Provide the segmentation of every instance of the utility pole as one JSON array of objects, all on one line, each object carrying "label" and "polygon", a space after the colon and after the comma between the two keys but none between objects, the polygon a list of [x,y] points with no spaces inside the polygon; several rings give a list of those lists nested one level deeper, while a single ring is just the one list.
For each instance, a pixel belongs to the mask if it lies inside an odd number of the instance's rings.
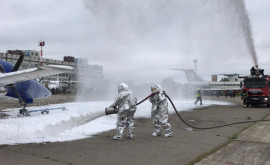
[{"label": "utility pole", "polygon": [[42,47],[45,46],[45,41],[41,40],[39,42],[39,46],[41,47],[40,56],[40,66],[42,66],[42,54],[43,56],[42,52],[43,54]]},{"label": "utility pole", "polygon": [[193,61],[195,64],[195,74],[197,69],[196,64],[198,61],[199,60],[195,59]]}]

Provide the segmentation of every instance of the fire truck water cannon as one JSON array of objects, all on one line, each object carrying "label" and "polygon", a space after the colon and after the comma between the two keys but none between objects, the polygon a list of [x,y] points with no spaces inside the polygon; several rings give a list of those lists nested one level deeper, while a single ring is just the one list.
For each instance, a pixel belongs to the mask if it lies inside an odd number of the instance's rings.
[{"label": "fire truck water cannon", "polygon": [[250,76],[239,76],[239,78],[243,78],[243,82],[240,83],[240,86],[243,90],[242,97],[243,103],[243,107],[253,106],[260,105],[265,105],[268,107],[270,107],[270,76],[268,75],[264,75],[264,69],[260,69],[257,64],[254,68],[254,65],[250,70]]},{"label": "fire truck water cannon", "polygon": [[251,67],[250,71],[251,76],[258,76],[256,77],[264,76],[264,69],[260,69],[257,64],[256,66],[255,64],[255,68],[253,65],[252,68]]}]

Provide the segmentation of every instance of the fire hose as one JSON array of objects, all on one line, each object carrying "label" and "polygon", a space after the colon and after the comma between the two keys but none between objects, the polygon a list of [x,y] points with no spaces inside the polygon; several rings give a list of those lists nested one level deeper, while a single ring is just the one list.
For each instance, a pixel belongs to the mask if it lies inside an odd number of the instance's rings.
[{"label": "fire hose", "polygon": [[263,120],[265,119],[260,120],[256,120],[244,121],[232,123],[221,125],[209,127],[199,127],[193,126],[187,123],[181,116],[178,112],[173,102],[169,96],[165,93],[163,94],[168,98],[176,113],[179,118],[183,123],[192,128],[197,129],[203,130],[210,129],[218,128],[223,127],[234,125],[248,123],[259,122],[266,121],[270,121],[270,120]]},{"label": "fire hose", "polygon": [[[223,127],[234,125],[248,123],[261,122],[266,121],[270,121],[270,120],[266,120],[262,119],[260,120],[256,120],[244,121],[231,123],[222,125],[207,127],[199,127],[193,126],[186,122],[181,116],[178,112],[173,102],[169,96],[167,95],[165,91],[163,93],[170,102],[179,119],[186,125],[194,129],[197,129],[202,130],[218,128]],[[116,108],[116,107],[112,108],[106,108],[105,111],[106,115],[113,114],[114,114],[118,112]],[[159,94],[159,92],[154,92],[152,93],[148,96],[136,104],[137,105],[141,104],[142,103],[145,101],[149,98],[157,94]]]},{"label": "fire hose", "polygon": [[[105,109],[105,113],[106,115],[113,114],[117,113],[118,111],[116,107],[109,107]],[[148,96],[136,104],[136,106],[137,106],[145,101],[149,98],[153,96],[154,95],[159,94],[159,92],[154,92],[152,93]]]}]

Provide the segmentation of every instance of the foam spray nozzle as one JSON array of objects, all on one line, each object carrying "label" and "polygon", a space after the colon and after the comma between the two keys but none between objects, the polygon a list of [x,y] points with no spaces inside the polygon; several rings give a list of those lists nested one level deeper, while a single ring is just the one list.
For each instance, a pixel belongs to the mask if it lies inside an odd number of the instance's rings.
[{"label": "foam spray nozzle", "polygon": [[109,107],[105,108],[105,114],[108,115],[112,114],[116,114],[118,111],[116,107]]}]

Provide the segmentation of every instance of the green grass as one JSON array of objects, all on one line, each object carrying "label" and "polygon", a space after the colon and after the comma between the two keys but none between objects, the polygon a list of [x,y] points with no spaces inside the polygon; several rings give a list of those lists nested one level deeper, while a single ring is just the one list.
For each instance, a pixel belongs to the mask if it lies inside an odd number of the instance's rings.
[{"label": "green grass", "polygon": [[59,161],[55,158],[50,159],[53,161]]},{"label": "green grass", "polygon": [[231,139],[229,139],[230,141],[232,138],[232,141],[233,140],[237,139],[238,135],[239,134],[235,134],[231,137],[230,137]]}]

